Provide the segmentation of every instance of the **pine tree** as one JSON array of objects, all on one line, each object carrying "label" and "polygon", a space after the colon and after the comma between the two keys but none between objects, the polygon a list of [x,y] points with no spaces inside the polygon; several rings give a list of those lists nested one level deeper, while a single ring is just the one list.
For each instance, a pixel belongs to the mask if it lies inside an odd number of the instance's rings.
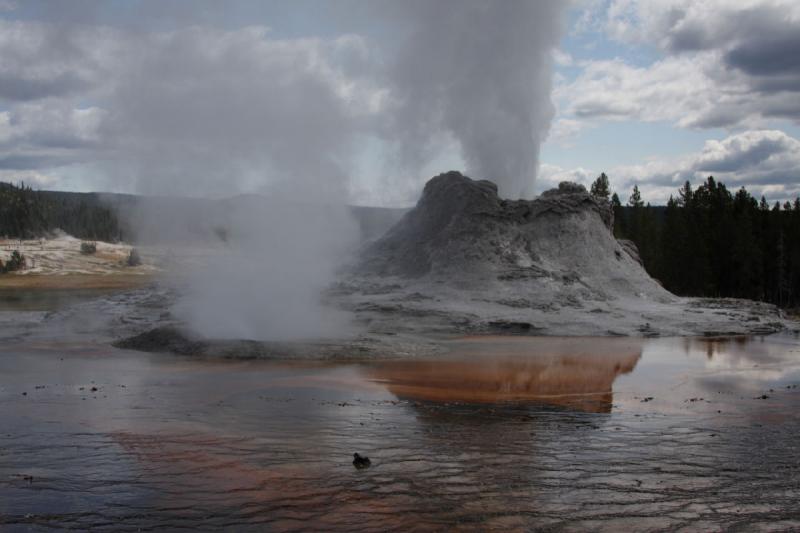
[{"label": "pine tree", "polygon": [[640,251],[641,258],[645,267],[654,277],[658,277],[658,274],[661,270],[660,237],[661,237],[654,208],[648,202],[641,212],[641,216],[640,241],[636,243]]},{"label": "pine tree", "polygon": [[638,207],[643,207],[644,205],[638,186],[639,185],[634,185],[632,193],[628,201],[628,205],[635,208]]},{"label": "pine tree", "polygon": [[637,184],[635,185],[628,201],[628,205],[630,208],[630,216],[627,221],[627,235],[639,248],[642,242],[643,226],[643,210],[644,204]]},{"label": "pine tree", "polygon": [[664,215],[664,219],[661,243],[661,270],[659,274],[659,278],[665,286],[679,294],[685,294],[686,286],[684,282],[683,268],[685,264],[684,257],[686,250],[686,244],[684,238],[683,215],[678,202],[671,195],[668,201]]},{"label": "pine tree", "polygon": [[590,192],[593,197],[601,199],[608,200],[610,195],[609,182],[607,175],[603,172],[592,184],[591,187]]},{"label": "pine tree", "polygon": [[732,276],[732,285],[729,295],[743,298],[760,299],[764,298],[762,267],[762,253],[756,237],[756,227],[755,218],[759,204],[753,199],[743,186],[735,195],[733,203],[733,220],[734,228],[731,249],[731,260],[730,269]]},{"label": "pine tree", "polygon": [[645,267],[650,274],[660,279],[667,289],[677,294],[691,296],[741,297],[768,301],[785,307],[800,306],[800,198],[787,202],[770,204],[762,194],[759,202],[742,187],[733,195],[724,184],[709,176],[695,191],[688,180],[667,203],[661,218],[649,204],[644,207],[640,191],[635,186],[626,207],[619,206],[619,198],[612,195],[612,202],[620,211],[616,217],[615,236],[633,240],[639,248]]},{"label": "pine tree", "polygon": [[682,207],[688,207],[692,200],[693,194],[691,183],[687,180],[679,191],[679,198],[677,201],[678,205]]},{"label": "pine tree", "polygon": [[627,232],[627,227],[625,213],[617,193],[616,192],[611,195],[611,203],[614,215],[614,236],[621,239]]}]

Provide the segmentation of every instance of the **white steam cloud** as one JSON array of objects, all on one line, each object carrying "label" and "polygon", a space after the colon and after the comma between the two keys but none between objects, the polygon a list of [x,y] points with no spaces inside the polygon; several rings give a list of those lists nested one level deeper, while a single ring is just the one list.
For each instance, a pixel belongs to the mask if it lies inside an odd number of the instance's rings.
[{"label": "white steam cloud", "polygon": [[320,297],[335,277],[336,269],[354,247],[358,229],[350,213],[343,204],[315,205],[298,205],[295,198],[281,198],[266,204],[260,199],[241,200],[231,218],[228,246],[205,258],[211,260],[190,271],[188,277],[189,289],[174,311],[196,331],[208,337],[271,340],[291,340],[305,338],[332,338],[344,336],[354,331],[348,313],[323,304]]},{"label": "white steam cloud", "polygon": [[399,103],[391,134],[400,141],[405,160],[426,156],[426,148],[438,132],[447,131],[457,139],[471,175],[497,182],[501,195],[508,197],[531,197],[538,165],[540,144],[546,136],[555,112],[551,101],[552,75],[552,52],[561,37],[564,2],[521,0],[487,1],[483,0],[434,1],[411,0],[399,3],[400,20],[411,27],[407,42],[390,75],[394,94]]},{"label": "white steam cloud", "polygon": [[[361,126],[350,100],[343,97],[342,73],[336,70],[336,57],[351,54],[358,58],[360,40],[353,38],[285,41],[270,39],[265,28],[225,31],[191,28],[150,36],[114,90],[111,115],[105,123],[106,131],[122,150],[111,162],[130,172],[142,191],[159,194],[232,196],[244,189],[256,190],[262,195],[238,197],[227,203],[228,213],[217,214],[226,232],[226,242],[206,249],[204,259],[182,273],[188,284],[175,312],[197,332],[208,337],[283,340],[313,337],[330,337],[348,331],[346,315],[321,305],[321,291],[333,280],[336,268],[357,243],[358,229],[347,208],[347,174],[354,136]],[[185,227],[186,212],[147,209],[140,224],[166,233],[173,226]],[[216,216],[211,208],[205,216]]]},{"label": "white steam cloud", "polygon": [[[212,18],[196,18],[168,1],[143,5],[142,20],[119,23],[112,6],[89,2],[61,17],[59,3],[37,2],[45,16],[37,21],[1,21],[0,53],[16,60],[2,67],[0,97],[10,108],[0,116],[5,153],[3,169],[87,171],[81,181],[108,189],[134,189],[147,194],[223,198],[251,192],[262,195],[228,201],[226,213],[193,213],[165,208],[147,211],[141,227],[175,238],[216,216],[225,222],[228,237],[202,265],[182,273],[190,283],[176,311],[197,331],[210,336],[267,339],[330,336],[345,330],[346,318],[321,304],[321,291],[333,281],[337,268],[359,243],[358,227],[347,208],[352,178],[359,161],[377,157],[364,146],[381,145],[380,154],[397,153],[402,174],[416,181],[423,165],[438,155],[441,140],[457,141],[470,174],[497,181],[504,196],[531,196],[537,168],[539,148],[552,119],[550,58],[562,32],[563,2],[526,0],[349,1],[334,5],[298,2],[300,19],[322,11],[318,24],[327,24],[326,13],[336,12],[337,25],[356,24],[329,37],[304,38],[280,36],[265,26],[218,28]],[[295,4],[265,3],[260,7],[277,12],[295,8]],[[218,9],[218,3],[203,4],[197,12]],[[168,10],[170,17],[153,16],[156,9]],[[395,180],[380,186],[408,188]],[[166,24],[153,31],[151,21],[163,20]],[[47,120],[26,120],[32,113]]]}]

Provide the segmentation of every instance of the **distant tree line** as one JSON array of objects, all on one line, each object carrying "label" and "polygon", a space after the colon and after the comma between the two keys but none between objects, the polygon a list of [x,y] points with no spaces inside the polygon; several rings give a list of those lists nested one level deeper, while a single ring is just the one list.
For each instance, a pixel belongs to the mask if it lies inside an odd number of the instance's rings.
[{"label": "distant tree line", "polygon": [[[688,180],[669,200],[666,206],[653,206],[645,203],[636,185],[624,206],[616,193],[609,196],[615,213],[615,236],[633,241],[637,245],[644,267],[670,291],[678,295],[745,298],[769,302],[785,307],[800,307],[800,197],[791,202],[769,204],[763,195],[758,201],[743,187],[732,194],[723,183],[710,177],[694,191]],[[602,173],[591,187],[592,194],[609,200],[608,177]]]},{"label": "distant tree line", "polygon": [[106,206],[94,194],[68,194],[34,190],[23,183],[19,185],[0,182],[0,237],[19,238],[23,239],[43,237],[58,229],[81,239],[115,242],[122,240],[123,236],[118,218],[112,209]]},{"label": "distant tree line", "polygon": [[[616,237],[632,240],[637,246],[645,268],[669,290],[678,295],[746,298],[770,302],[785,307],[800,307],[800,197],[791,202],[769,205],[763,196],[757,201],[743,187],[733,195],[724,184],[710,177],[694,191],[688,181],[668,201],[667,206],[651,206],[642,199],[638,186],[634,187],[625,205],[611,192],[608,177],[602,173],[591,186],[591,194],[610,201],[614,208]],[[114,242],[122,241],[126,234],[114,209],[102,202],[97,194],[36,191],[27,186],[0,182],[0,237],[19,238],[43,237],[59,229],[84,240]]]}]

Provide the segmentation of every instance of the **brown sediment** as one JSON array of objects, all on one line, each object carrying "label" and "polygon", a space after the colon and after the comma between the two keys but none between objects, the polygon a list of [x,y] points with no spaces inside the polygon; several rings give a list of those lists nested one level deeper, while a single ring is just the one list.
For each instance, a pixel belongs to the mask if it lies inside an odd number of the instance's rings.
[{"label": "brown sediment", "polygon": [[[245,438],[225,437],[209,434],[150,434],[119,432],[110,435],[123,449],[141,464],[145,478],[162,488],[161,505],[172,508],[191,508],[197,504],[197,494],[214,493],[213,504],[206,510],[213,513],[213,507],[250,509],[249,518],[258,523],[269,522],[271,531],[292,530],[299,524],[310,530],[326,530],[356,523],[383,529],[409,528],[417,524],[414,515],[398,511],[413,504],[413,497],[406,494],[374,494],[367,490],[342,486],[341,478],[345,471],[338,471],[338,463],[332,461],[328,466],[295,464],[263,464],[254,458],[263,455],[263,450],[251,449],[254,443]],[[349,465],[350,457],[344,455],[343,464]],[[178,487],[192,487],[188,492]],[[176,485],[175,479],[183,479]]]},{"label": "brown sediment", "polygon": [[[703,529],[798,529],[795,461],[800,379],[794,338],[714,341],[718,366],[707,365],[704,339],[639,339],[479,338],[447,343],[452,349],[431,374],[388,362],[336,365],[326,362],[202,361],[111,352],[100,358],[101,348],[38,343],[4,344],[0,361],[0,392],[9,408],[1,410],[0,446],[8,460],[0,462],[1,528],[58,527],[79,530],[123,526],[132,530],[213,529],[237,531],[415,531]],[[460,395],[485,386],[489,395],[532,384],[557,396],[602,397],[608,407],[613,389],[615,406],[610,415],[586,415],[587,407],[533,396],[532,404],[460,404],[399,401],[377,387],[393,385],[411,387],[419,377],[423,393],[445,380]],[[355,451],[371,456],[372,467],[357,471],[351,463]],[[471,361],[490,375],[484,380],[453,364]],[[760,376],[763,367],[786,370],[778,376]],[[653,403],[640,401],[644,393],[657,397]],[[391,383],[392,377],[407,378],[406,383]],[[99,395],[87,394],[96,385]]]},{"label": "brown sediment", "polygon": [[7,289],[35,289],[56,290],[87,289],[125,289],[142,287],[153,280],[152,276],[148,274],[115,273],[107,274],[74,274],[52,275],[30,274],[8,274],[0,276],[0,291]]},{"label": "brown sediment", "polygon": [[95,258],[105,261],[111,264],[119,263],[126,260],[129,252],[122,251],[118,250],[119,251],[97,251],[94,255]]},{"label": "brown sediment", "polygon": [[506,342],[503,348],[490,355],[475,354],[476,345],[483,341],[498,342],[497,338],[473,337],[465,340],[461,348],[474,353],[466,358],[419,361],[386,361],[372,366],[369,371],[370,377],[383,384],[396,396],[409,399],[442,402],[490,403],[509,402],[534,402],[566,407],[588,412],[610,412],[613,399],[612,386],[617,375],[631,373],[641,357],[641,343],[627,339],[616,341],[605,339],[600,343],[579,339],[540,338]]}]

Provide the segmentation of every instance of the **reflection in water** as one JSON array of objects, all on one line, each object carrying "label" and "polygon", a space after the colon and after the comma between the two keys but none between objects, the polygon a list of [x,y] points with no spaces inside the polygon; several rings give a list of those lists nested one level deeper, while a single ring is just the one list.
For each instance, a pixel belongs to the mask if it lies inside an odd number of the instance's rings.
[{"label": "reflection in water", "polygon": [[[0,529],[150,530],[319,531],[564,530],[797,530],[800,526],[800,466],[797,461],[796,437],[800,429],[800,342],[782,337],[713,343],[713,358],[707,359],[708,340],[546,339],[502,337],[454,340],[449,356],[433,361],[390,361],[361,364],[211,361],[55,344],[0,347]],[[370,456],[372,467],[358,471],[352,465],[353,451]]]},{"label": "reflection in water", "polygon": [[106,295],[115,293],[113,289],[98,288],[78,289],[38,289],[34,290],[3,287],[0,291],[0,311],[48,311],[61,309],[76,303],[93,299]]},{"label": "reflection in water", "polygon": [[732,352],[747,353],[757,349],[757,345],[750,336],[735,336],[733,337],[721,337],[687,338],[685,340],[687,354],[692,349],[704,349],[708,360],[712,360],[715,354],[728,354]]},{"label": "reflection in water", "polygon": [[618,375],[632,372],[641,356],[641,343],[634,339],[604,339],[600,344],[593,339],[538,338],[532,339],[483,337],[468,339],[456,344],[450,357],[435,360],[385,361],[371,366],[368,372],[370,378],[385,385],[398,398],[442,402],[489,403],[514,402],[540,403],[571,408],[589,412],[610,412],[613,401],[612,385]]},{"label": "reflection in water", "polygon": [[743,336],[727,338],[698,338],[689,340],[691,350],[705,350],[709,367],[718,368],[732,368],[751,367],[755,365],[768,365],[781,362],[785,358],[786,352],[786,346],[773,339],[766,343],[764,338],[755,338]]}]

